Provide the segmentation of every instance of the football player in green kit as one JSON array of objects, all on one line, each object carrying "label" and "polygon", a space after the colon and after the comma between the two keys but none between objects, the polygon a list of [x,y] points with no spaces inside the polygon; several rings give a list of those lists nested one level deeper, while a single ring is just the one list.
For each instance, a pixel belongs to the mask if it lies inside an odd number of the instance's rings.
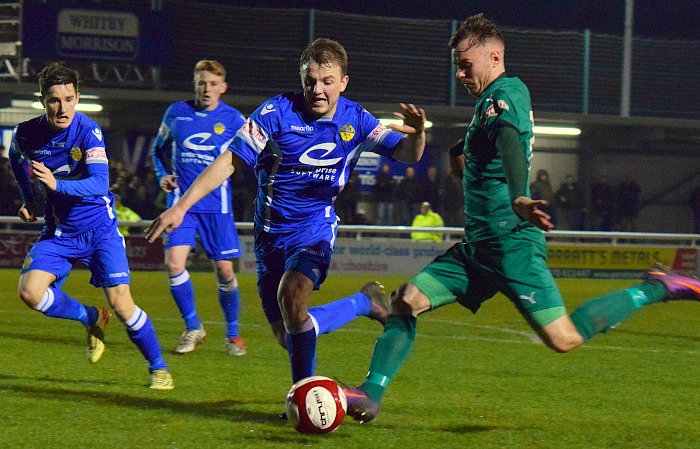
[{"label": "football player in green kit", "polygon": [[383,333],[377,340],[366,381],[358,388],[345,388],[348,415],[361,422],[368,422],[375,418],[385,389],[411,351],[416,333],[417,315],[456,302],[476,313],[482,303],[499,292],[507,296],[548,347],[562,353],[573,350],[600,332],[606,332],[644,306],[671,299],[700,300],[700,281],[672,273],[662,268],[652,269],[644,275],[644,282],[630,288],[590,299],[569,315],[557,286],[547,266],[547,250],[543,232],[553,228],[548,215],[539,208],[547,202],[530,198],[528,183],[533,135],[533,120],[529,90],[519,78],[506,76],[504,61],[504,41],[497,26],[481,14],[470,17],[463,22],[450,40],[456,75],[470,94],[478,97],[473,118],[467,129],[464,146],[455,146],[449,151],[453,175],[462,178],[465,194],[465,239],[431,262],[418,274],[392,293],[390,314]]}]

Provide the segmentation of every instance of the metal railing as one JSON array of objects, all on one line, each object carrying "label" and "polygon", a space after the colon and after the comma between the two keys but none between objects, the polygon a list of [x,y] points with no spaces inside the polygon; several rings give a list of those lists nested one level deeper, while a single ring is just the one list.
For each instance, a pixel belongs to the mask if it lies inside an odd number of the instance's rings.
[{"label": "metal railing", "polygon": [[[595,245],[616,247],[621,246],[641,246],[700,248],[700,234],[624,232],[578,231],[562,231],[557,230],[544,233],[548,243],[564,244],[568,246],[585,245]],[[464,233],[463,228],[453,227],[427,227],[415,228],[408,226],[348,225],[339,225],[338,230],[339,235],[351,236],[358,240],[395,238],[400,239],[409,239],[412,231],[444,233],[445,241],[459,242],[463,237]],[[40,232],[42,225],[42,220],[32,223],[26,223],[17,217],[0,216],[0,232],[35,233]],[[139,221],[126,221],[120,222],[120,226],[145,229],[153,220],[141,220]],[[235,224],[239,232],[243,234],[252,234],[254,224],[250,222],[239,222]]]}]

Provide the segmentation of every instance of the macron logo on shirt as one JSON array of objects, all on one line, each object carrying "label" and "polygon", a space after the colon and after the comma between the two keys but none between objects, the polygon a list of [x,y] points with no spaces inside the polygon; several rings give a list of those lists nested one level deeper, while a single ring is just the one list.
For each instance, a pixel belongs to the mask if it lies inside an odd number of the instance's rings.
[{"label": "macron logo on shirt", "polygon": [[92,132],[99,141],[102,141],[102,133],[100,129],[98,128],[96,128],[92,130]]}]

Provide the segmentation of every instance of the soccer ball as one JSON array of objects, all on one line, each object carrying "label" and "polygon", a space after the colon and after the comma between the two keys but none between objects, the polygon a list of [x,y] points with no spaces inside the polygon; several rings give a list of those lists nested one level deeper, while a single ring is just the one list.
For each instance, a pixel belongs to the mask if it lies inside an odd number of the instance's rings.
[{"label": "soccer ball", "polygon": [[329,378],[321,376],[311,376],[296,382],[290,389],[286,397],[285,410],[289,421],[298,432],[315,434],[332,432],[340,426],[346,414],[347,404],[345,395],[336,382]]}]

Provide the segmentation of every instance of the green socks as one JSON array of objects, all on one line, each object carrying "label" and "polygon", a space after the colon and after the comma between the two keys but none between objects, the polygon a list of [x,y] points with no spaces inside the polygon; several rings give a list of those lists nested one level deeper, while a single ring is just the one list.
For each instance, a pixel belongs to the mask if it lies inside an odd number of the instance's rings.
[{"label": "green socks", "polygon": [[417,321],[415,317],[391,315],[387,318],[384,333],[377,339],[367,379],[360,387],[373,402],[380,402],[386,388],[410,353],[415,339]]},{"label": "green socks", "polygon": [[661,284],[651,283],[645,283],[620,291],[610,293],[603,296],[591,299],[579,306],[570,316],[576,328],[586,341],[599,333],[608,331],[631,315],[641,307],[663,301],[666,295],[666,290]]}]

